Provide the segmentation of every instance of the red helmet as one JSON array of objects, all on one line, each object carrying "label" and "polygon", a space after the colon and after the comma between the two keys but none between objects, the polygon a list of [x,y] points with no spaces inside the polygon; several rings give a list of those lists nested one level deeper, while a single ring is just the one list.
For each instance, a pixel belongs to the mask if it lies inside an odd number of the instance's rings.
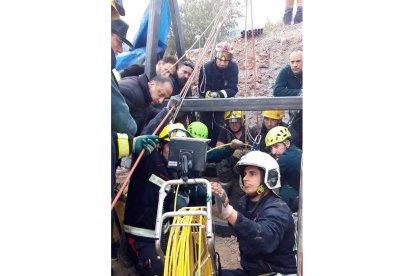
[{"label": "red helmet", "polygon": [[232,57],[234,53],[234,49],[232,45],[229,43],[225,41],[217,44],[215,48],[216,52],[216,58],[221,59],[219,60],[226,61],[231,60]]}]

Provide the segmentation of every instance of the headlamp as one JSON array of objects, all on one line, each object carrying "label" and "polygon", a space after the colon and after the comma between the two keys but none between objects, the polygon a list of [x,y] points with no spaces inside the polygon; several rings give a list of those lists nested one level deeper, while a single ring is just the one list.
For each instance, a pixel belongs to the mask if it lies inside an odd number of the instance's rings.
[{"label": "headlamp", "polygon": [[230,61],[232,58],[232,54],[228,52],[217,52],[217,55],[216,56],[219,60],[224,61]]}]

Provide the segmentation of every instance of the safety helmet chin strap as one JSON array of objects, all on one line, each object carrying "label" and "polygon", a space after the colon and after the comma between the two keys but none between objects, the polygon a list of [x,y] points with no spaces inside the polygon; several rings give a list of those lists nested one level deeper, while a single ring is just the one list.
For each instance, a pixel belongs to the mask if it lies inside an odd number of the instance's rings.
[{"label": "safety helmet chin strap", "polygon": [[263,198],[264,195],[267,188],[268,187],[264,184],[265,172],[261,169],[260,168],[261,182],[263,184],[260,184],[256,192],[258,196],[259,195],[260,196],[259,201]]},{"label": "safety helmet chin strap", "polygon": [[[250,211],[249,212],[249,213],[254,214],[259,205],[259,204],[264,196],[265,194],[266,188],[268,187],[265,187],[262,183],[258,188],[256,192],[258,196],[259,195],[260,196],[258,201],[254,203],[256,204],[255,205],[254,208]],[[248,196],[251,198],[256,197],[254,196]]]},{"label": "safety helmet chin strap", "polygon": [[258,196],[259,195],[262,195],[263,194],[265,190],[265,186],[262,184],[260,185],[259,186],[256,192]]}]

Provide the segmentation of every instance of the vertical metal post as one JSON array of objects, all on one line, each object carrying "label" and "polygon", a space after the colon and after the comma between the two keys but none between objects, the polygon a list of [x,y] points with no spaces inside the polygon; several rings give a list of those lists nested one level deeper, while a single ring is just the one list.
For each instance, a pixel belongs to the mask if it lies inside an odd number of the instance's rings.
[{"label": "vertical metal post", "polygon": [[169,7],[171,20],[173,29],[176,47],[177,53],[177,57],[180,58],[184,55],[185,51],[185,48],[183,35],[181,23],[180,18],[179,8],[178,7],[177,0],[169,0]]},{"label": "vertical metal post", "polygon": [[302,179],[303,181],[302,174],[302,169],[303,159],[301,162],[300,183],[299,201],[298,220],[298,241],[297,262],[297,275],[299,276],[303,276],[303,186]]},{"label": "vertical metal post", "polygon": [[151,0],[150,3],[149,16],[149,20],[147,34],[146,56],[145,69],[145,73],[149,80],[156,75],[156,69],[158,46],[158,41],[160,22],[161,5],[163,0]]}]

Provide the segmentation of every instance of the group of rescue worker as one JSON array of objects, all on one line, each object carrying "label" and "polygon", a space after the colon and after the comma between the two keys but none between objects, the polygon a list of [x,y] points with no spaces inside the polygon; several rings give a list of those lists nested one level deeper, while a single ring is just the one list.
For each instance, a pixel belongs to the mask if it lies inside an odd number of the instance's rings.
[{"label": "group of rescue worker", "polygon": [[[183,98],[183,89],[195,67],[193,61],[186,59],[176,63],[176,59],[164,58],[157,62],[156,76],[149,80],[140,66],[129,67],[119,74],[112,72],[111,78],[112,86],[112,182],[111,193],[114,200],[117,167],[120,159],[131,155],[134,164],[142,150],[144,155],[133,172],[128,186],[120,247],[117,257],[123,260],[126,265],[132,265],[139,275],[164,275],[164,267],[155,250],[155,228],[160,186],[168,180],[178,179],[182,176],[175,170],[168,167],[171,138],[188,137],[200,139],[210,139],[211,150],[207,151],[206,163],[216,163],[218,181],[212,182],[212,193],[221,201],[222,207],[219,212],[217,201],[213,206],[213,213],[217,218],[227,221],[238,239],[242,269],[220,271],[220,275],[297,275],[295,225],[292,214],[298,210],[302,150],[295,143],[288,125],[284,120],[286,113],[282,110],[268,110],[262,112],[263,122],[261,127],[246,127],[245,112],[234,110],[223,112],[201,112],[198,121],[194,114],[181,113],[180,122],[171,123],[172,115],[161,123],[171,109],[178,108]],[[206,99],[234,97],[238,91],[238,65],[233,59],[234,49],[229,42],[219,42],[215,48],[215,57],[201,67],[198,83],[198,97]],[[163,206],[166,211],[183,207],[203,205],[206,201],[205,186],[197,185],[180,189],[171,188]],[[112,19],[111,48],[112,58],[119,52],[119,43],[125,43],[128,26],[119,16],[125,15],[121,0],[111,0]],[[288,77],[303,78],[300,63],[300,74],[293,72],[298,68],[289,65]],[[157,136],[152,134],[160,124],[162,129]],[[170,98],[166,107],[160,107],[166,98]],[[190,88],[185,94],[192,96]],[[276,84],[283,83],[278,77]],[[203,177],[199,173],[193,177]]]}]

